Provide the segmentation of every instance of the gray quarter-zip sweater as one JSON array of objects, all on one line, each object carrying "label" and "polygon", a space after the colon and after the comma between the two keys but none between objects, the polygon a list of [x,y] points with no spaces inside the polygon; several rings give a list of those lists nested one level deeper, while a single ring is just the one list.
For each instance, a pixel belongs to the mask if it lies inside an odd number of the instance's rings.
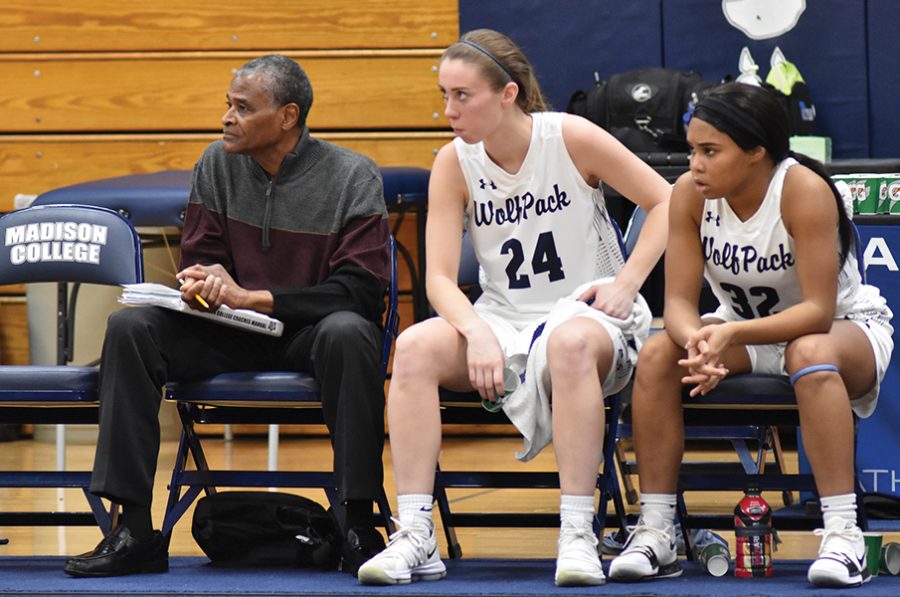
[{"label": "gray quarter-zip sweater", "polygon": [[274,316],[296,329],[315,322],[334,311],[351,310],[379,323],[383,309],[383,296],[390,270],[388,242],[389,233],[380,172],[369,158],[312,137],[305,128],[295,149],[286,156],[276,177],[272,178],[249,156],[225,153],[221,140],[211,144],[195,165],[183,232],[181,266],[219,263],[229,271],[237,283],[248,290],[270,290],[274,296]]}]

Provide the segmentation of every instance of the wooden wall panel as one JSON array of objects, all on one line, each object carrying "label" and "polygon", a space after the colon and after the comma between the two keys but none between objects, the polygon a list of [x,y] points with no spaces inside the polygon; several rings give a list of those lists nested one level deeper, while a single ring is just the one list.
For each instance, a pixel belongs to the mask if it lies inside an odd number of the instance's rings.
[{"label": "wooden wall panel", "polygon": [[7,365],[26,365],[30,363],[26,301],[24,296],[17,297],[0,297],[0,364]]},{"label": "wooden wall panel", "polygon": [[[26,135],[0,136],[0,212],[11,211],[15,194],[37,194],[67,185],[110,177],[175,169],[190,169],[208,144],[220,136],[216,134],[161,134],[157,135]],[[381,166],[416,166],[430,169],[435,151],[451,139],[450,133],[317,133],[320,137],[368,156]]]},{"label": "wooden wall panel", "polygon": [[[5,116],[0,126],[4,132],[212,131],[220,128],[220,118],[225,108],[224,98],[234,69],[256,56],[249,54],[191,54],[125,55],[0,55],[0,108]],[[436,75],[437,54],[429,51],[404,53],[318,54],[287,52],[301,63],[313,83],[314,100],[309,120],[311,128],[344,130],[423,129],[447,128]]]},{"label": "wooden wall panel", "polygon": [[0,52],[212,50],[381,48],[443,48],[458,38],[457,0],[254,0],[249,2],[245,0],[160,0],[133,2],[114,0],[6,0],[0,15]]},{"label": "wooden wall panel", "polygon": [[[207,144],[218,137],[225,93],[234,69],[262,53],[282,53],[299,61],[312,79],[315,97],[309,122],[314,134],[369,156],[380,166],[418,166],[430,169],[436,150],[451,139],[437,87],[436,67],[441,51],[459,37],[458,0],[218,0],[161,0],[129,2],[114,0],[5,0],[0,17],[0,213],[12,210],[16,193],[32,195],[71,184],[122,175],[191,168]],[[21,286],[0,287],[0,358],[5,362],[28,362],[27,324]],[[400,236],[415,255],[414,220],[402,226]],[[405,288],[410,282],[405,272],[400,276]]]}]

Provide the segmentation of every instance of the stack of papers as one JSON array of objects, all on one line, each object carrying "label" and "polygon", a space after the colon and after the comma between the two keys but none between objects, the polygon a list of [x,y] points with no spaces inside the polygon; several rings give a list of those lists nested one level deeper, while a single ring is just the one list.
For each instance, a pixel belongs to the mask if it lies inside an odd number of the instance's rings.
[{"label": "stack of papers", "polygon": [[283,322],[264,314],[255,311],[243,309],[233,309],[223,305],[216,312],[211,312],[192,309],[188,304],[183,301],[179,290],[155,283],[140,283],[136,284],[122,284],[123,290],[117,302],[127,305],[152,305],[166,308],[188,314],[208,318],[223,324],[274,336],[281,336],[284,328]]}]

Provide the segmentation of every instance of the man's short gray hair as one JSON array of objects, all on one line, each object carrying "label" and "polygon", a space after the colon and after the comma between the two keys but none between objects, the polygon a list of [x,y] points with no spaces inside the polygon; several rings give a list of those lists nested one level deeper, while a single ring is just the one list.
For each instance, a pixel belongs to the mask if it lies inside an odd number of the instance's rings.
[{"label": "man's short gray hair", "polygon": [[313,101],[313,90],[309,79],[302,67],[295,61],[283,55],[271,54],[254,59],[244,65],[236,72],[235,76],[251,76],[260,75],[266,78],[269,90],[275,102],[282,106],[291,103],[297,104],[300,108],[299,113],[298,126],[305,126],[307,117]]}]

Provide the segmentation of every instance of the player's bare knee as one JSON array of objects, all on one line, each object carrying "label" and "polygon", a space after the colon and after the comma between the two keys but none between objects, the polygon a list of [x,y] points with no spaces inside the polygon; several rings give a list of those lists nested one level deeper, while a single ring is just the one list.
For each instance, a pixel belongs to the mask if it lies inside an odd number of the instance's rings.
[{"label": "player's bare knee", "polygon": [[829,363],[839,366],[838,357],[835,350],[827,343],[822,341],[822,335],[808,335],[799,337],[788,343],[785,352],[785,364],[788,372],[792,374],[813,365],[825,363]]},{"label": "player's bare knee", "polygon": [[432,343],[429,339],[430,334],[420,329],[415,325],[403,331],[398,337],[394,349],[394,362],[393,375],[401,375],[410,370],[417,370],[423,361],[428,359],[428,354],[431,349]]},{"label": "player's bare knee", "polygon": [[638,358],[636,374],[639,379],[654,379],[670,377],[681,371],[676,362],[685,356],[685,352],[680,348],[664,333],[658,333],[650,336],[641,348]]},{"label": "player's bare knee", "polygon": [[602,347],[600,341],[591,335],[588,330],[578,326],[563,326],[553,331],[547,341],[547,359],[551,371],[568,371],[573,374],[596,368],[597,356]]},{"label": "player's bare knee", "polygon": [[421,371],[423,366],[433,361],[435,348],[441,343],[436,339],[433,330],[421,325],[415,325],[402,332],[396,340],[392,376],[405,376],[410,372]]}]

